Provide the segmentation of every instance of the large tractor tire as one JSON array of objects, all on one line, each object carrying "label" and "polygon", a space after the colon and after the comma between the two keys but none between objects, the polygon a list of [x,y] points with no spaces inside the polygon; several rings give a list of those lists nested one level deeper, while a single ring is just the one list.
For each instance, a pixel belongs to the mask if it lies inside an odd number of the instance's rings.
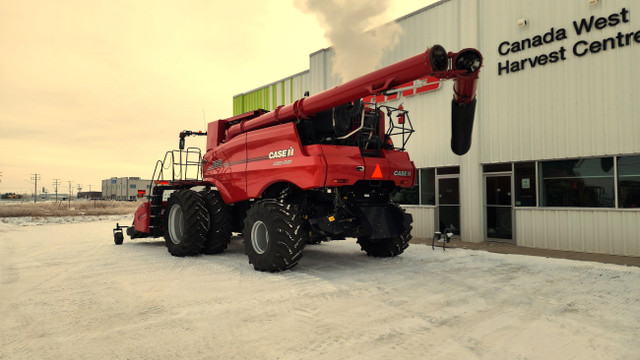
[{"label": "large tractor tire", "polygon": [[204,249],[209,227],[209,215],[206,208],[204,200],[199,193],[189,190],[179,190],[171,194],[166,205],[164,217],[164,234],[165,242],[169,252],[174,256],[180,257],[189,256],[194,256],[202,253]]},{"label": "large tractor tire", "polygon": [[221,196],[218,191],[206,189],[200,192],[205,202],[209,217],[209,229],[203,252],[206,254],[217,254],[223,252],[228,246],[231,236],[231,225],[232,219],[228,205],[223,201]]},{"label": "large tractor tire", "polygon": [[298,207],[294,205],[270,199],[266,199],[254,203],[248,211],[244,224],[244,242],[245,252],[249,259],[249,263],[253,264],[255,270],[261,271],[276,272],[293,268],[302,257],[302,251],[305,245],[306,235],[303,224],[303,220]]},{"label": "large tractor tire", "polygon": [[366,252],[368,256],[379,257],[393,257],[403,253],[405,249],[409,246],[409,242],[412,238],[411,234],[413,218],[411,214],[407,214],[404,209],[400,208],[399,206],[395,206],[395,212],[393,219],[400,230],[400,234],[394,237],[379,239],[371,239],[367,237],[358,237],[357,243],[360,244],[361,250]]}]

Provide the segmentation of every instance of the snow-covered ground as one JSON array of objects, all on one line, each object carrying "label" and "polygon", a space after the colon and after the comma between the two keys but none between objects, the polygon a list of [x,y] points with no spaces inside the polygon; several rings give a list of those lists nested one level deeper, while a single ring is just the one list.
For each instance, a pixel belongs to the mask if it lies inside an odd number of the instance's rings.
[{"label": "snow-covered ground", "polygon": [[240,240],[234,240],[224,255],[176,258],[169,255],[161,239],[130,241],[127,237],[123,246],[113,245],[111,228],[117,222],[129,224],[131,217],[115,216],[98,219],[16,220],[0,221],[0,359],[435,359],[640,359],[640,268],[500,254],[460,249],[433,250],[425,245],[411,245],[403,255],[389,259],[368,258],[354,241],[338,241],[307,247],[299,265],[292,271],[274,274],[257,272],[247,262]]}]

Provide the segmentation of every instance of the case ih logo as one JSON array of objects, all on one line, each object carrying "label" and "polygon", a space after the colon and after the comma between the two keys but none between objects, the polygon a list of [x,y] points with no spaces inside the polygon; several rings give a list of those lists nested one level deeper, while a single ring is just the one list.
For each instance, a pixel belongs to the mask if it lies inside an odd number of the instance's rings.
[{"label": "case ih logo", "polygon": [[393,175],[396,176],[403,177],[407,177],[411,176],[411,172],[409,171],[394,171]]},{"label": "case ih logo", "polygon": [[[387,91],[387,95],[379,95],[375,96],[375,102],[378,103],[388,101],[395,100],[401,97],[406,97],[421,93],[438,90],[441,86],[441,82],[437,77],[427,76],[417,80],[400,85],[392,89]],[[362,99],[365,102],[373,102],[374,96],[368,96]]]},{"label": "case ih logo", "polygon": [[270,159],[277,159],[286,157],[290,157],[294,155],[294,149],[292,146],[289,148],[270,152],[268,155],[269,160]]}]

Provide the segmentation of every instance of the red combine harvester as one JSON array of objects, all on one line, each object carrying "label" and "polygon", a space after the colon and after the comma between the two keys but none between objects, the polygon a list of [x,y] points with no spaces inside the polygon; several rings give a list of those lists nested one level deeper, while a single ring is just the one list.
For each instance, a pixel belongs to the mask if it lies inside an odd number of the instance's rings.
[{"label": "red combine harvester", "polygon": [[[478,74],[483,61],[480,52],[474,49],[465,49],[457,53],[448,52],[437,44],[425,52],[312,96],[303,98],[269,112],[261,109],[209,123],[207,132],[181,131],[179,150],[167,151],[164,160],[156,162],[149,198],[135,213],[133,226],[115,226],[114,243],[123,244],[123,228],[131,238],[164,237],[169,252],[176,257],[220,253],[226,249],[233,233],[243,233],[245,252],[256,270],[275,272],[291,268],[299,262],[305,245],[332,239],[356,238],[363,251],[374,257],[394,257],[405,250],[411,237],[412,217],[390,199],[393,191],[414,186],[417,172],[404,147],[414,131],[407,110],[361,101],[366,96],[388,93],[395,87],[428,75],[454,81],[451,146],[454,153],[462,156],[470,149]],[[185,136],[207,135],[206,151],[203,157],[199,148],[185,148]],[[395,146],[392,137],[399,140]],[[165,173],[170,168],[171,176]]]}]

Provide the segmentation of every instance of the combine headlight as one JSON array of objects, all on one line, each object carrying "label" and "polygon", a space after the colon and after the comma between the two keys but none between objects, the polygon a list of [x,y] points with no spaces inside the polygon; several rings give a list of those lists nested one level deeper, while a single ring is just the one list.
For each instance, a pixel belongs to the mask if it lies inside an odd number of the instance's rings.
[{"label": "combine headlight", "polygon": [[448,67],[448,56],[446,51],[443,47],[439,45],[435,45],[429,49],[429,59],[431,66],[434,71],[446,71]]}]

